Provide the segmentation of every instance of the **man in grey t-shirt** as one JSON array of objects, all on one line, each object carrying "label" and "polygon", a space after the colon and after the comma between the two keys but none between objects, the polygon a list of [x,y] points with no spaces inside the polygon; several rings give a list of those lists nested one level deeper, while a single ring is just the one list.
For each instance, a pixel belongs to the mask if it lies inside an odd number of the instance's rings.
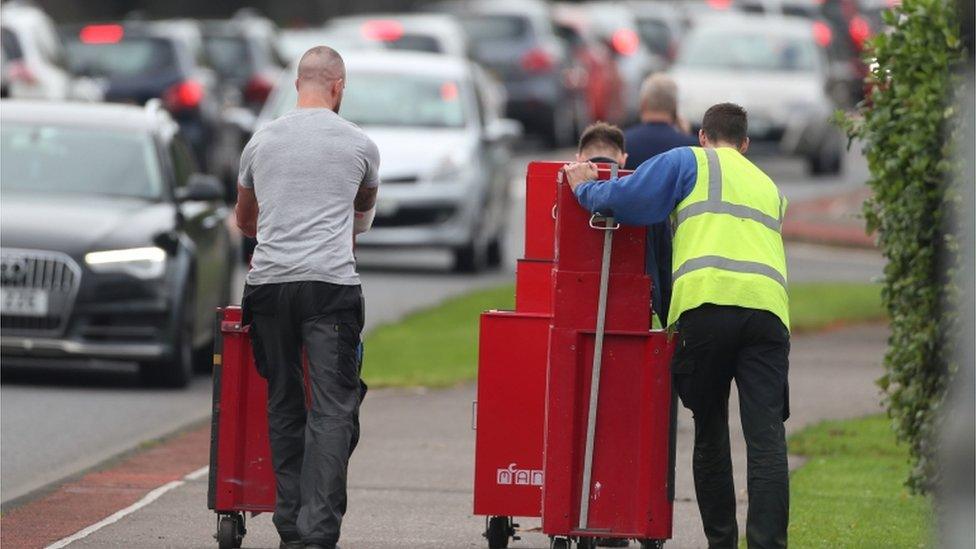
[{"label": "man in grey t-shirt", "polygon": [[[263,127],[252,137],[242,154],[236,215],[241,232],[257,239],[243,299],[245,322],[249,322],[257,370],[268,382],[268,419],[277,498],[273,521],[281,538],[281,548],[335,548],[339,538],[341,522],[346,506],[346,476],[348,460],[359,439],[358,411],[367,388],[360,378],[360,337],[363,325],[363,298],[352,249],[354,235],[368,230],[373,217],[378,186],[379,155],[375,145],[360,128],[338,116],[345,82],[345,68],[340,55],[330,48],[322,46],[306,51],[298,66],[298,108]],[[310,409],[306,410],[302,366],[303,347],[308,360]]]}]

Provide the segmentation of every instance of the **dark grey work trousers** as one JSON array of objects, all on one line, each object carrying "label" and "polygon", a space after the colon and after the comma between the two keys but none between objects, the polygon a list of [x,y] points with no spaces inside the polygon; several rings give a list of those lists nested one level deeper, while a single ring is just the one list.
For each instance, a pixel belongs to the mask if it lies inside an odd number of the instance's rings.
[{"label": "dark grey work trousers", "polygon": [[[364,320],[361,286],[347,286],[310,281],[249,286],[245,288],[243,303],[246,322],[250,321],[252,344],[258,372],[268,381],[268,418],[273,467],[275,472],[277,501],[273,521],[282,540],[332,547],[338,542],[342,518],[346,510],[346,486],[348,461],[359,439],[359,408],[367,388],[360,378],[361,360],[360,337]],[[302,358],[303,348],[307,357],[308,371],[307,394],[303,373]]]},{"label": "dark grey work trousers", "polygon": [[789,332],[776,315],[762,310],[707,304],[683,313],[678,321],[679,339],[672,363],[674,384],[684,406],[693,412],[695,430],[693,468],[697,501],[710,548],[735,548],[739,542],[729,437],[729,399],[731,380],[735,380],[739,396],[741,421],[747,448],[747,469],[748,507],[746,537],[749,548],[786,548],[789,510],[789,482],[784,423],[789,416],[788,381]]}]

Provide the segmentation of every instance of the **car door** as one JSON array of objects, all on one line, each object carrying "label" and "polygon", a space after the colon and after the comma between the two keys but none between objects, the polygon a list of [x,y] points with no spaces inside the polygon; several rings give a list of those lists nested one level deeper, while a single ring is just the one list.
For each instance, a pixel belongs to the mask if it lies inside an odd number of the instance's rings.
[{"label": "car door", "polygon": [[[479,154],[485,170],[488,185],[487,202],[484,206],[486,212],[485,227],[489,230],[488,235],[495,236],[506,223],[505,212],[507,211],[511,155],[508,142],[500,140],[479,139]],[[483,134],[486,127],[498,118],[498,114],[486,95],[486,91],[491,84],[487,77],[476,68],[473,72],[472,79],[479,127]]]},{"label": "car door", "polygon": [[[221,202],[188,200],[180,203],[178,207],[183,220],[183,232],[194,243],[196,270],[196,324],[197,344],[205,343],[211,333],[212,314],[215,307],[225,305],[222,301],[227,292],[227,269],[231,268],[228,261],[226,230],[223,223],[227,208]],[[175,135],[168,146],[173,168],[175,189],[177,193],[186,187],[192,175],[198,171],[196,163],[188,146],[181,136]]]}]

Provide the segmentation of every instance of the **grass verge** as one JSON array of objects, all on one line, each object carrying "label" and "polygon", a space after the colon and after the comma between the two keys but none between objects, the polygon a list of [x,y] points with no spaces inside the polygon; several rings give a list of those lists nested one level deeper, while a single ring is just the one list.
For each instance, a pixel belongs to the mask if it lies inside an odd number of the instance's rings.
[{"label": "grass verge", "polygon": [[897,444],[888,419],[882,415],[858,419],[826,422],[807,428],[789,438],[790,453],[808,456],[810,460],[791,475],[791,521],[789,529],[790,545],[794,547],[923,547],[928,545],[931,505],[929,498],[910,494],[903,485],[910,469],[907,448]]},{"label": "grass verge", "polygon": [[[511,309],[514,305],[514,286],[504,286],[478,291],[450,299],[432,308],[409,315],[398,323],[381,326],[368,334],[365,344],[366,355],[363,376],[371,386],[447,386],[475,378],[476,373],[479,312],[490,309]],[[791,290],[791,322],[794,333],[816,330],[840,324],[884,319],[884,315],[880,300],[880,286],[871,284],[812,283],[792,285]]]}]

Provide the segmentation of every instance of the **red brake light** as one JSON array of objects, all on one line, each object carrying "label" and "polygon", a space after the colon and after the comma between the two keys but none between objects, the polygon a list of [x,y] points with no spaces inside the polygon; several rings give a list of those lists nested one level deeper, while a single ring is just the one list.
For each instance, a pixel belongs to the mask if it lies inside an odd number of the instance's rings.
[{"label": "red brake light", "polygon": [[90,25],[83,27],[79,33],[79,37],[81,42],[89,44],[97,44],[118,43],[124,37],[124,30],[121,25],[113,24],[106,24],[104,25]]},{"label": "red brake light", "polygon": [[640,43],[639,37],[634,30],[626,28],[616,30],[611,38],[611,43],[615,51],[619,54],[629,56],[636,52]]},{"label": "red brake light", "polygon": [[201,84],[192,80],[186,80],[175,84],[163,93],[163,101],[169,111],[174,112],[196,108],[200,103],[204,95],[204,91]]},{"label": "red brake light", "polygon": [[267,99],[271,92],[274,84],[267,79],[260,75],[256,75],[247,82],[244,91],[244,98],[246,102],[251,103],[263,104]]},{"label": "red brake light", "polygon": [[707,0],[707,4],[713,9],[722,10],[728,9],[731,6],[732,0]]},{"label": "red brake light", "polygon": [[850,21],[848,29],[851,37],[858,49],[862,48],[865,41],[869,38],[871,33],[869,24],[867,22],[862,16],[855,16]]},{"label": "red brake light", "polygon": [[832,30],[829,25],[821,21],[815,21],[812,26],[814,38],[818,45],[822,47],[826,47],[829,46],[832,40]]},{"label": "red brake light", "polygon": [[522,68],[528,72],[546,72],[552,69],[554,65],[554,61],[551,55],[546,51],[540,48],[536,48],[527,52],[523,57],[521,61]]},{"label": "red brake light", "polygon": [[453,82],[446,82],[441,85],[440,92],[441,98],[446,102],[450,102],[456,100],[458,97],[459,93],[457,85]]},{"label": "red brake light", "polygon": [[372,20],[363,24],[361,31],[364,37],[369,40],[385,42],[391,42],[399,40],[404,34],[403,26],[400,22],[393,20]]}]

